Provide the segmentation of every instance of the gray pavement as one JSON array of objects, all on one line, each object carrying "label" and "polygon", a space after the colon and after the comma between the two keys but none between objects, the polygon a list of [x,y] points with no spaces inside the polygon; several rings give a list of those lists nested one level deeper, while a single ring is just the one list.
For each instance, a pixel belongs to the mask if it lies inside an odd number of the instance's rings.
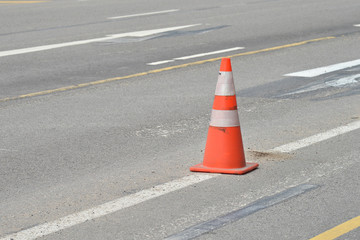
[{"label": "gray pavement", "polygon": [[[43,239],[161,239],[203,222],[242,208],[260,199],[304,183],[318,185],[315,189],[260,211],[199,237],[201,239],[308,239],[344,222],[360,215],[359,170],[360,141],[358,129],[289,153],[267,153],[270,149],[360,120],[359,90],[360,81],[335,87],[325,83],[360,73],[358,66],[311,78],[289,77],[284,74],[360,59],[360,29],[352,25],[360,23],[357,12],[360,6],[357,1],[240,1],[180,3],[176,1],[156,2],[151,6],[145,2],[91,1],[51,1],[46,3],[1,5],[0,14],[5,24],[0,33],[0,52],[9,50],[102,37],[111,34],[202,23],[202,25],[154,36],[149,39],[122,38],[117,42],[101,42],[5,57],[1,57],[0,92],[1,99],[88,82],[117,77],[243,52],[249,52],[329,36],[335,38],[233,57],[232,62],[240,119],[247,160],[261,164],[258,169],[243,176],[221,175],[211,179],[87,222],[47,235]],[[0,231],[0,237],[39,225],[191,174],[187,168],[202,161],[220,60],[190,66],[67,91],[0,102]],[[240,51],[187,60],[181,60],[158,66],[150,66],[146,63],[218,50],[233,47],[246,47]],[[171,13],[109,21],[108,17],[165,10],[180,9]],[[358,229],[339,239],[359,239]]]}]

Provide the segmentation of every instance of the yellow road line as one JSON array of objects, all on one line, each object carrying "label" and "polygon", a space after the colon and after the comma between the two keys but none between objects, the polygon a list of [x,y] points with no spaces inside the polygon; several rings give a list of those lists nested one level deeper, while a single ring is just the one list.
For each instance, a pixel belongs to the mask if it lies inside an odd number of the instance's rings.
[{"label": "yellow road line", "polygon": [[337,238],[359,227],[360,227],[360,216],[358,216],[331,229],[315,237],[310,239],[311,240],[332,240]]},{"label": "yellow road line", "polygon": [[[62,92],[75,89],[96,85],[127,79],[132,78],[143,76],[156,73],[177,69],[184,68],[191,66],[197,65],[220,60],[224,57],[216,57],[218,58],[213,58],[205,60],[188,63],[169,67],[151,70],[146,72],[143,72],[125,76],[105,79],[91,82],[74,85],[64,87],[60,88],[31,93],[18,96],[0,99],[0,102],[3,102],[13,100],[21,99],[31,97],[39,96],[53,93]],[[273,51],[293,47],[303,45],[308,43],[321,41],[326,40],[333,39],[336,37],[326,37],[322,38],[314,39],[295,43],[278,46],[252,51],[227,56],[228,58],[232,58],[249,55],[260,53]]]},{"label": "yellow road line", "polygon": [[8,4],[23,4],[32,3],[36,3],[49,2],[47,1],[0,1],[0,5],[1,3]]}]

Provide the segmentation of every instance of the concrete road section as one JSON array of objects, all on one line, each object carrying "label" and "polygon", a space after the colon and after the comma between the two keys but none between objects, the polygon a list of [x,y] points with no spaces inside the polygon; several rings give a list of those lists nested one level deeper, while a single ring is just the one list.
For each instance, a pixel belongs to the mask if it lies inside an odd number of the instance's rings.
[{"label": "concrete road section", "polygon": [[[360,239],[360,226],[359,158],[360,154],[360,33],[358,13],[359,1],[236,1],[156,2],[134,1],[68,1],[0,1],[0,16],[3,26],[0,31],[0,206],[0,239],[287,239]],[[231,57],[240,122],[247,161],[259,163],[259,168],[245,175],[191,173],[189,167],[202,162],[212,106],[221,57]]]}]

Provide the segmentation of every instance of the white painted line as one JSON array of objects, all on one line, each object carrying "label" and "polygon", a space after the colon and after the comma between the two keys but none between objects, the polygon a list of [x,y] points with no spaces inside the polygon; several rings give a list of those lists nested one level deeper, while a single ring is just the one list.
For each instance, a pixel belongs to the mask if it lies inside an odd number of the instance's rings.
[{"label": "white painted line", "polygon": [[345,62],[327,66],[298,72],[286,74],[283,76],[307,77],[313,77],[320,76],[320,75],[336,71],[352,67],[360,65],[360,59],[352,61],[346,62]]},{"label": "white painted line", "polygon": [[[75,213],[56,220],[35,226],[0,238],[0,240],[9,240],[13,239],[20,240],[31,240],[63,230],[93,219],[101,217],[144,202],[161,196],[187,187],[194,184],[202,182],[206,180],[214,178],[221,174],[197,174],[188,176],[144,190],[103,204],[84,211]],[[294,142],[277,147],[268,151],[286,152],[290,152],[328,139],[360,128],[360,121],[356,121],[340,127]]]},{"label": "white painted line", "polygon": [[54,221],[45,223],[1,238],[0,240],[8,240],[12,239],[21,240],[30,240],[45,236],[90,220],[104,216],[115,212],[161,196],[181,189],[200,182],[216,177],[218,175],[202,174],[197,174],[188,176],[148,189],[114,200],[87,210],[69,215]]},{"label": "white painted line", "polygon": [[338,127],[325,132],[314,135],[310,137],[293,142],[277,147],[269,151],[274,152],[283,152],[285,153],[294,151],[320,142],[349,132],[360,128],[360,121],[357,121]]},{"label": "white painted line", "polygon": [[11,152],[16,152],[18,150],[5,149],[0,149],[0,151]]},{"label": "white painted line", "polygon": [[146,65],[158,65],[167,63],[176,61],[174,60],[163,60],[165,61],[161,61],[149,63]]},{"label": "white painted line", "polygon": [[0,57],[10,56],[14,55],[23,54],[34,52],[44,51],[53,49],[73,46],[86,44],[96,42],[107,41],[113,39],[125,37],[143,37],[156,34],[167,32],[190,27],[201,25],[202,24],[194,24],[192,25],[188,25],[180,26],[165,28],[149,30],[142,31],[132,32],[117,34],[107,35],[106,37],[90,39],[70,42],[61,43],[41,46],[26,48],[18,49],[14,50],[2,51],[0,53]]},{"label": "white painted line", "polygon": [[108,17],[107,19],[121,19],[134,17],[143,16],[153,15],[167,13],[179,11],[179,9],[172,9],[168,10],[154,12],[142,13],[138,14],[128,15],[112,17]]},{"label": "white painted line", "polygon": [[356,27],[360,27],[360,24],[356,24],[358,25],[353,25]]},{"label": "white painted line", "polygon": [[147,65],[158,65],[166,63],[175,61],[176,60],[186,60],[188,59],[201,57],[211,55],[222,53],[244,49],[244,47],[235,47],[233,48],[225,49],[211,52],[203,53],[187,56],[175,58],[171,60],[167,60],[155,62],[147,63]]},{"label": "white painted line", "polygon": [[187,56],[176,58],[174,59],[177,60],[185,60],[193,58],[201,57],[211,55],[227,52],[234,51],[242,49],[245,49],[242,47],[236,47],[232,48],[221,50],[210,52],[198,54]]}]

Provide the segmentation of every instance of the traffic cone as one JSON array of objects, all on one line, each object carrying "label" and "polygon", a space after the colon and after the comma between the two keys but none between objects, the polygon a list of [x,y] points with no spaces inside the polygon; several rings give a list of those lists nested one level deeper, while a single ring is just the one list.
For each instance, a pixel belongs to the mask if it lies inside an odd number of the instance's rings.
[{"label": "traffic cone", "polygon": [[233,79],[231,63],[229,58],[223,58],[221,62],[219,75],[215,93],[215,97],[213,105],[204,156],[203,163],[190,167],[190,171],[201,172],[237,174],[244,174],[258,167],[258,163],[246,163],[245,158],[237,107],[235,88]]}]

